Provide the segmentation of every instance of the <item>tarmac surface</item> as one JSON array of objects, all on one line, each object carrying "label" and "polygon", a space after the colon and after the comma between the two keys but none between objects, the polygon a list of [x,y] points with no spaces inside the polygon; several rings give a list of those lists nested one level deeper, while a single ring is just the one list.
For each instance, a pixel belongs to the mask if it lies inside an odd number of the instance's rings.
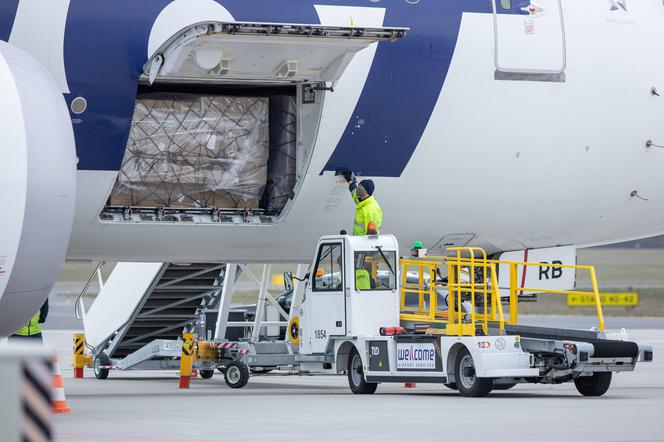
[{"label": "tarmac surface", "polygon": [[[610,391],[601,398],[586,398],[579,395],[572,383],[555,386],[535,385],[519,385],[508,391],[493,392],[488,398],[464,398],[440,385],[419,384],[413,389],[407,389],[401,384],[382,384],[373,396],[352,395],[345,376],[299,376],[282,373],[252,377],[244,389],[234,390],[227,387],[220,372],[210,380],[192,379],[190,390],[178,390],[178,374],[174,371],[152,372],[142,371],[112,372],[107,380],[95,380],[91,370],[85,369],[85,379],[73,379],[71,365],[71,330],[49,330],[45,332],[46,345],[56,348],[60,358],[68,404],[74,410],[68,415],[55,415],[56,434],[59,441],[151,441],[184,442],[255,440],[296,441],[400,441],[481,440],[664,441],[664,363],[660,357],[664,352],[664,320],[629,318],[630,339],[654,344],[655,362],[637,365],[636,372],[615,375]],[[525,317],[523,322],[573,328],[583,317]],[[615,317],[613,327],[623,326]]]}]

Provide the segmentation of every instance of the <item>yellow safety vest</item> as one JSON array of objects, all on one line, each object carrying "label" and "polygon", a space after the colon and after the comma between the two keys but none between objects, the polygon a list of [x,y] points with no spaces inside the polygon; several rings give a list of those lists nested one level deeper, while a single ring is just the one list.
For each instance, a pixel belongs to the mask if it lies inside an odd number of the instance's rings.
[{"label": "yellow safety vest", "polygon": [[33,317],[16,332],[16,335],[25,336],[29,336],[38,334],[42,332],[42,326],[39,322],[40,314],[39,310]]},{"label": "yellow safety vest", "polygon": [[371,290],[371,281],[369,272],[365,269],[355,269],[355,286],[356,290]]},{"label": "yellow safety vest", "polygon": [[358,236],[367,235],[367,227],[369,223],[373,221],[376,225],[377,231],[376,233],[380,233],[382,221],[382,210],[378,203],[375,199],[373,195],[360,202],[354,190],[353,195],[353,199],[357,205],[353,229],[353,235]]}]

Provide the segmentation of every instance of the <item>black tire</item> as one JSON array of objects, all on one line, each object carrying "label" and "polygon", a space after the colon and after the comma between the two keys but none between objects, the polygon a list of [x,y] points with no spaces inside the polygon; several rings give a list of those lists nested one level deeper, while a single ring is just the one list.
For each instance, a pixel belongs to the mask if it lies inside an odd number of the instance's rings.
[{"label": "black tire", "polygon": [[353,347],[348,358],[348,367],[347,372],[348,380],[351,391],[355,394],[372,394],[376,391],[378,384],[376,383],[370,383],[366,382],[363,371],[363,367],[361,358],[357,350]]},{"label": "black tire", "polygon": [[518,384],[516,383],[512,383],[508,384],[494,384],[493,389],[493,390],[497,390],[502,391],[508,390],[512,388]]},{"label": "black tire", "polygon": [[473,359],[468,350],[464,347],[458,354],[455,363],[455,377],[457,389],[463,396],[470,397],[483,397],[489,394],[493,387],[493,379],[489,378],[480,378],[475,376]]},{"label": "black tire", "polygon": [[102,380],[107,378],[109,374],[109,368],[100,368],[100,366],[109,366],[110,362],[109,358],[103,352],[94,358],[93,365],[93,370],[96,378]]},{"label": "black tire", "polygon": [[452,390],[457,391],[458,389],[456,383],[444,383],[443,385],[449,389]]},{"label": "black tire", "polygon": [[612,378],[612,372],[597,372],[590,376],[577,377],[574,381],[576,387],[579,392],[580,393],[585,396],[595,397],[604,395],[608,390],[610,386]]},{"label": "black tire", "polygon": [[208,369],[210,370],[204,369],[206,370],[201,369],[203,370],[199,370],[200,376],[204,379],[209,379],[213,377],[214,373],[214,369]]},{"label": "black tire", "polygon": [[248,382],[250,376],[249,369],[246,364],[240,361],[232,361],[226,365],[225,377],[224,378],[227,385],[231,388],[241,388],[245,386]]}]

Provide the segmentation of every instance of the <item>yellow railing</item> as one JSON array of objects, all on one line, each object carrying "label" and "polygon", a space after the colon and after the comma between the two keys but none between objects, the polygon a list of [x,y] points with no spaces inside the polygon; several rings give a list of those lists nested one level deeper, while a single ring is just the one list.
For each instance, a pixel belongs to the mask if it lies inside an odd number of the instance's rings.
[{"label": "yellow railing", "polygon": [[[504,317],[500,295],[497,284],[492,284],[493,281],[497,281],[497,274],[496,267],[493,262],[487,259],[486,253],[482,248],[461,247],[447,249],[457,255],[446,259],[448,278],[447,288],[448,294],[449,323],[446,328],[446,334],[451,335],[475,335],[477,329],[476,324],[480,323],[485,334],[488,334],[489,323],[497,323],[500,329],[504,329]],[[469,296],[471,304],[470,313],[464,313],[462,306],[464,293]],[[482,300],[482,311],[478,312],[476,305],[478,294]],[[480,283],[476,281],[479,275]],[[464,274],[467,280],[463,281]]]},{"label": "yellow railing", "polygon": [[[588,294],[577,290],[556,290],[519,286],[519,268],[524,272],[528,266],[588,271],[590,276],[600,331],[604,331],[604,320],[595,270],[593,266],[585,266],[528,262],[489,260],[482,248],[461,247],[447,249],[455,255],[448,257],[430,257],[415,259],[401,259],[401,319],[405,321],[423,322],[444,327],[448,335],[475,335],[479,325],[486,335],[491,324],[503,331],[506,323],[517,325],[519,313],[519,296],[524,293]],[[505,265],[509,270],[509,287],[499,288],[498,269],[499,265]],[[505,318],[502,305],[501,291],[508,290],[509,319]],[[438,291],[447,295],[448,309],[438,309]],[[418,300],[417,307],[410,307],[406,305],[407,294],[417,294]],[[445,284],[438,278],[442,269],[446,270],[448,279]],[[464,297],[470,304],[470,312],[463,312]],[[482,302],[479,310],[476,304],[478,299]]]}]

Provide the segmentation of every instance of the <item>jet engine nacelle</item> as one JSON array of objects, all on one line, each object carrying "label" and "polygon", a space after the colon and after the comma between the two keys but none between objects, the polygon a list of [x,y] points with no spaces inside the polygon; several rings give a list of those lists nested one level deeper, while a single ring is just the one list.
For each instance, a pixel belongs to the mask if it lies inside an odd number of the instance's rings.
[{"label": "jet engine nacelle", "polygon": [[38,310],[52,289],[65,258],[73,221],[76,185],[76,161],[75,142],[67,105],[56,83],[46,69],[28,53],[0,40],[0,337],[12,334]]}]

